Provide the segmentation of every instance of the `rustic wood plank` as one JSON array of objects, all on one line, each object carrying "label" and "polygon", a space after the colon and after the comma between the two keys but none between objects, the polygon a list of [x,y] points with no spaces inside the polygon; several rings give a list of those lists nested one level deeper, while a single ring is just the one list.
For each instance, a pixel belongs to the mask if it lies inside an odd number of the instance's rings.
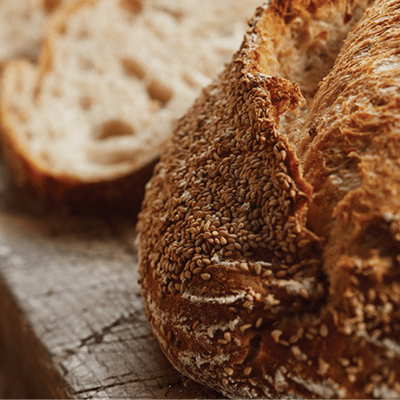
[{"label": "rustic wood plank", "polygon": [[222,398],[217,393],[207,390],[186,378],[173,369],[160,350],[147,323],[137,281],[137,256],[133,238],[134,226],[117,218],[106,220],[98,218],[47,216],[19,205],[17,200],[7,201],[8,193],[0,182],[1,197],[0,202],[0,395],[8,397],[53,398]]}]

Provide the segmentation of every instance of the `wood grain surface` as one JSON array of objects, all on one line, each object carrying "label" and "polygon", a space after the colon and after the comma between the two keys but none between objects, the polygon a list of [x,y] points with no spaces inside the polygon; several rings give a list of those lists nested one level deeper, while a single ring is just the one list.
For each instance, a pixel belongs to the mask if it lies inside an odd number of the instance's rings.
[{"label": "wood grain surface", "polygon": [[4,184],[4,176],[0,175],[0,396],[10,398],[166,398],[222,398],[217,393],[207,390],[179,374],[165,358],[152,335],[146,320],[138,283],[137,260],[134,223],[118,218],[72,217],[47,214],[27,206],[20,198],[10,195]]}]

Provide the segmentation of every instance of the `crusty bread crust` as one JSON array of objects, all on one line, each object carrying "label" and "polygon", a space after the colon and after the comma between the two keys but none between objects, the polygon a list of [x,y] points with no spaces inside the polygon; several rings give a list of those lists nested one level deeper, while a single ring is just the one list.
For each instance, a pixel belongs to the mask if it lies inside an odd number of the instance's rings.
[{"label": "crusty bread crust", "polygon": [[[306,398],[376,398],[400,396],[400,285],[398,272],[400,257],[399,138],[399,37],[400,5],[394,0],[369,2],[276,0],[258,10],[251,29],[231,64],[202,95],[179,123],[148,185],[139,222],[140,244],[140,280],[148,317],[154,333],[167,357],[180,372],[231,397]],[[336,60],[331,72],[322,81],[309,84],[307,60],[328,57],[329,51],[339,51],[338,40],[345,36],[351,25],[355,24]],[[303,75],[292,63],[296,53],[303,54]],[[304,106],[303,89],[309,103]],[[296,75],[300,84],[291,82]]]}]

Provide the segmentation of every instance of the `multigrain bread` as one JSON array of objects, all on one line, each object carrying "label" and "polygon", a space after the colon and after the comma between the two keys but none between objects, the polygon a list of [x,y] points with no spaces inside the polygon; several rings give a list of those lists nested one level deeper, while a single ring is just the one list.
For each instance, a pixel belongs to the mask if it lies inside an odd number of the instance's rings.
[{"label": "multigrain bread", "polygon": [[139,222],[140,280],[148,318],[163,351],[176,368],[189,377],[230,397],[307,398],[400,398],[400,167],[399,163],[400,133],[400,4],[397,0],[355,1],[327,1],[273,0],[271,5],[258,9],[251,28],[229,66],[202,94],[179,123],[148,185]]},{"label": "multigrain bread", "polygon": [[239,45],[247,28],[247,21],[260,1],[215,0],[81,0],[57,9],[49,23],[39,66],[23,61],[10,62],[5,68],[1,83],[2,98],[0,106],[1,117],[5,131],[3,138],[6,158],[15,186],[31,192],[48,204],[58,205],[74,211],[128,210],[130,214],[141,204],[144,184],[149,177],[174,120],[181,115],[214,75],[221,71]]}]

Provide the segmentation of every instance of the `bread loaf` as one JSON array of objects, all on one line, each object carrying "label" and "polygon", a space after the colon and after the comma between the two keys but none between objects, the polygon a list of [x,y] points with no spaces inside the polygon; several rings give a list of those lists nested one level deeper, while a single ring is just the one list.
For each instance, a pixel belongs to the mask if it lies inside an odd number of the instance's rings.
[{"label": "bread loaf", "polygon": [[142,199],[144,183],[149,177],[174,120],[179,117],[215,74],[219,72],[240,44],[247,25],[247,20],[260,0],[241,1],[237,0],[204,1],[196,0],[83,0],[72,2],[58,9],[50,20],[38,67],[26,61],[9,62],[2,75],[1,90],[4,94],[0,106],[1,117],[5,130],[3,137],[6,158],[15,186],[32,193],[47,203],[82,211],[127,209],[131,215]]},{"label": "bread loaf", "polygon": [[400,398],[400,167],[399,162],[400,130],[400,3],[396,0],[357,1],[325,0],[272,0],[271,4],[258,9],[251,28],[229,66],[202,94],[178,124],[147,187],[142,211],[139,217],[140,281],[149,321],[163,351],[175,367],[185,375],[230,397],[305,398]]}]

